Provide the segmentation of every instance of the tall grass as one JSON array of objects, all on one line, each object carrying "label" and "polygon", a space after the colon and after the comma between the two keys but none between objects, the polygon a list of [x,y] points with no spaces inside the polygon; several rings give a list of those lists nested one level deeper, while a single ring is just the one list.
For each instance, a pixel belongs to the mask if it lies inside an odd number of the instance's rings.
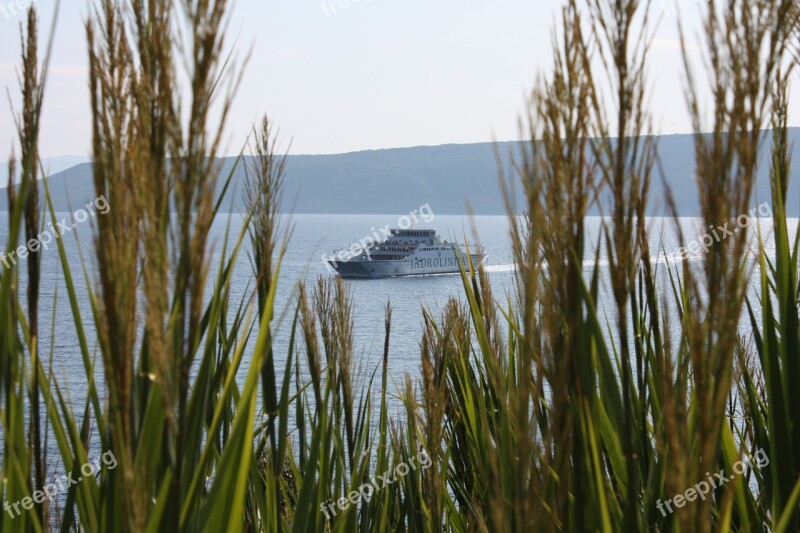
[{"label": "tall grass", "polygon": [[[355,361],[352,293],[339,278],[298,284],[286,312],[290,341],[286,353],[276,353],[276,292],[290,227],[279,224],[285,165],[269,118],[256,126],[245,193],[246,221],[239,233],[228,231],[215,256],[208,236],[235,172],[223,175],[216,160],[239,78],[225,41],[229,7],[225,0],[98,0],[87,19],[94,189],[112,208],[96,222],[94,256],[75,273],[60,239],[58,253],[86,378],[86,404],[74,406],[40,354],[39,252],[0,272],[0,375],[3,451],[1,489],[4,501],[32,503],[0,514],[0,530],[245,531],[457,530],[794,531],[800,528],[800,400],[791,388],[800,377],[800,241],[787,224],[789,83],[797,67],[800,9],[793,1],[733,0],[708,4],[701,39],[707,62],[711,109],[706,108],[685,42],[687,102],[695,130],[696,180],[703,224],[717,227],[750,210],[761,145],[771,131],[770,175],[775,253],[757,230],[717,243],[699,262],[686,261],[659,272],[645,216],[659,157],[647,104],[653,5],[639,0],[567,0],[553,39],[553,65],[533,90],[527,117],[528,143],[511,176],[501,176],[517,273],[513,292],[498,298],[485,269],[463,264],[463,298],[449,300],[440,317],[425,309],[419,377],[406,376],[397,392],[390,381],[392,310],[387,304],[383,359],[363,380]],[[9,188],[8,253],[36,237],[46,220],[57,218],[47,191],[39,198],[38,138],[46,68],[39,65],[37,12],[31,7],[23,34],[19,141],[22,182]],[[679,506],[674,498],[762,448],[770,461]],[[51,500],[39,497],[51,476],[72,473],[104,451],[118,461]],[[232,273],[249,238],[253,291],[237,301],[232,298]],[[606,215],[597,241],[586,232],[586,215],[595,204]],[[79,305],[77,275],[87,279],[90,315]],[[47,458],[48,439],[53,439],[60,456]],[[519,186],[526,215],[515,216]],[[752,328],[752,340],[738,334],[743,321]]]}]

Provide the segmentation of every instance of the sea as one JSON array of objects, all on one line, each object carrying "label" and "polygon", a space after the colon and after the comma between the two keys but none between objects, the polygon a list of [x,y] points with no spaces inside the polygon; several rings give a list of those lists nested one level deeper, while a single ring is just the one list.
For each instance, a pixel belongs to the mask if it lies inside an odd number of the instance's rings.
[{"label": "sea", "polygon": [[[379,377],[385,339],[385,309],[388,303],[393,308],[389,355],[390,394],[393,398],[403,388],[406,374],[417,380],[420,375],[420,345],[423,329],[423,313],[426,309],[437,317],[450,298],[466,301],[460,274],[437,275],[343,281],[352,298],[355,376],[358,382],[364,385],[376,371]],[[348,248],[386,226],[395,227],[405,222],[402,215],[326,215],[297,214],[280,216],[280,232],[289,237],[281,265],[277,292],[274,324],[276,371],[280,377],[288,353],[291,324],[297,304],[297,284],[306,282],[310,293],[318,278],[333,278],[337,275],[326,266],[325,260],[334,250]],[[80,419],[86,402],[87,379],[76,333],[75,320],[67,295],[64,271],[55,243],[41,253],[42,271],[40,303],[40,355],[51,368],[52,377]],[[436,229],[444,240],[483,244],[487,257],[485,263],[496,299],[505,307],[513,299],[515,271],[509,236],[510,220],[504,216],[455,216],[437,215],[416,224],[417,229]],[[57,213],[57,220],[64,219],[71,230],[62,236],[66,250],[68,267],[75,282],[79,306],[91,353],[97,363],[94,376],[103,394],[101,359],[94,330],[89,294],[101,288],[95,268],[94,247],[104,245],[95,239],[95,221],[91,216],[79,223],[68,213]],[[663,280],[662,293],[668,293],[667,268],[674,268],[682,258],[675,220],[667,218],[650,218],[648,222],[654,261]],[[224,255],[229,257],[234,242],[242,232],[244,221],[240,214],[219,215],[209,235],[210,269],[206,297],[210,296],[217,267]],[[234,310],[241,301],[250,301],[254,287],[249,237],[245,236],[232,279],[231,306]],[[698,243],[687,257],[699,267],[711,229],[705,228],[699,219],[684,218],[677,221],[690,242]],[[614,313],[609,296],[605,250],[600,248],[601,293],[598,304],[605,320],[612,320]],[[599,217],[589,217],[586,222],[588,240],[586,257],[593,257],[594,244],[604,221]],[[0,247],[8,242],[8,214],[0,212]],[[252,341],[247,348],[237,379],[243,383],[252,352]],[[771,219],[762,218],[757,221],[766,240],[770,241]],[[306,352],[302,337],[297,336],[295,349],[301,356]],[[594,259],[583,262],[588,276],[596,265]],[[50,439],[49,456],[58,457],[54,439]],[[26,283],[23,267],[20,276],[20,293],[24,294]],[[737,231],[722,238],[745,238]],[[797,220],[791,220],[792,233],[797,230]],[[743,320],[743,332],[747,335],[749,326]]]}]

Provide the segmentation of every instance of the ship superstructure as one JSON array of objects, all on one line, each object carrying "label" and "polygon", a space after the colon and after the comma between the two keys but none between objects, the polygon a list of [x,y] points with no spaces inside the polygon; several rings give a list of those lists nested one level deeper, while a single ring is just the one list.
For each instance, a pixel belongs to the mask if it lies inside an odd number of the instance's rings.
[{"label": "ship superstructure", "polygon": [[[463,261],[467,260],[468,250],[466,246],[440,239],[435,229],[390,229],[390,235],[386,240],[360,252],[359,254],[344,260],[337,260],[342,257],[348,257],[344,250],[336,251],[328,263],[344,278],[372,278],[417,275],[452,273],[459,272],[459,250]],[[481,246],[469,246],[469,253],[475,266],[479,265],[486,257]]]}]

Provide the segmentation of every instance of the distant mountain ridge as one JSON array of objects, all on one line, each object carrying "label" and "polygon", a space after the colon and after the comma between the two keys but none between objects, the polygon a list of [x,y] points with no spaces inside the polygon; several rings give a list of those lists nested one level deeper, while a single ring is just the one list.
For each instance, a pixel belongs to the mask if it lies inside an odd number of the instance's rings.
[{"label": "distant mountain ridge", "polygon": [[[506,176],[511,176],[511,154],[518,155],[525,145],[523,141],[494,143],[454,144],[363,151],[332,155],[288,155],[282,212],[329,214],[401,214],[428,203],[436,214],[465,214],[467,201],[476,215],[495,215],[506,214],[498,181],[498,168],[502,168]],[[652,216],[666,215],[664,182],[671,188],[680,216],[694,216],[698,214],[697,190],[694,181],[694,150],[693,135],[666,135],[658,138],[661,174],[657,168],[653,177],[648,212]],[[90,163],[82,163],[52,175],[48,183],[57,211],[66,211],[84,205],[95,197]],[[765,135],[758,180],[753,196],[753,206],[770,200],[768,155],[771,145],[770,135]],[[242,165],[252,164],[246,157],[237,170],[223,211],[239,212],[243,209],[239,198],[244,187],[245,172]],[[800,188],[797,171],[793,169],[789,194],[788,216],[800,216]],[[800,127],[789,131],[795,169],[800,168]],[[234,157],[220,159],[222,175],[227,175],[235,161]],[[0,189],[0,210],[7,210],[6,192]],[[515,183],[516,190],[521,194],[520,185]],[[596,206],[591,214],[599,214]]]},{"label": "distant mountain ridge", "polygon": [[[41,163],[47,174],[53,175],[59,172],[66,170],[82,163],[90,162],[90,158],[86,156],[71,155],[48,158],[42,158]],[[9,181],[9,171],[8,162],[0,162],[0,189],[5,188]],[[18,183],[20,178],[20,167],[18,161],[15,175],[15,183]]]}]

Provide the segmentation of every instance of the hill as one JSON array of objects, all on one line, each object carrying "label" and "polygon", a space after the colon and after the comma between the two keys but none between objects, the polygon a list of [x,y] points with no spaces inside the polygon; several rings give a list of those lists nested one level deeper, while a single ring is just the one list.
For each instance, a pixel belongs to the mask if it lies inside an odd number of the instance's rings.
[{"label": "hill", "polygon": [[[468,201],[476,215],[504,215],[504,207],[498,184],[498,163],[508,175],[511,167],[511,154],[518,154],[525,144],[520,142],[456,144],[363,151],[333,155],[288,155],[283,212],[332,214],[403,213],[428,202],[436,214],[464,214]],[[671,188],[682,216],[695,216],[698,212],[697,194],[694,182],[693,135],[669,135],[658,138],[660,165],[653,180],[649,211],[652,216],[665,214],[664,183]],[[94,198],[90,163],[82,163],[49,177],[49,185],[57,211],[69,211],[71,206],[80,206]],[[770,199],[768,176],[768,156],[771,142],[767,139],[761,151],[762,161],[753,206]],[[800,166],[800,128],[793,128],[790,133],[795,164]],[[241,196],[244,180],[244,170],[240,166],[234,177],[231,198]],[[220,159],[223,175],[232,169],[235,158]],[[226,202],[224,210],[234,212],[241,212],[241,201]],[[797,172],[793,172],[790,198],[798,198]],[[800,216],[800,204],[790,201],[790,216]],[[0,210],[7,210],[5,191],[0,190]]]}]

